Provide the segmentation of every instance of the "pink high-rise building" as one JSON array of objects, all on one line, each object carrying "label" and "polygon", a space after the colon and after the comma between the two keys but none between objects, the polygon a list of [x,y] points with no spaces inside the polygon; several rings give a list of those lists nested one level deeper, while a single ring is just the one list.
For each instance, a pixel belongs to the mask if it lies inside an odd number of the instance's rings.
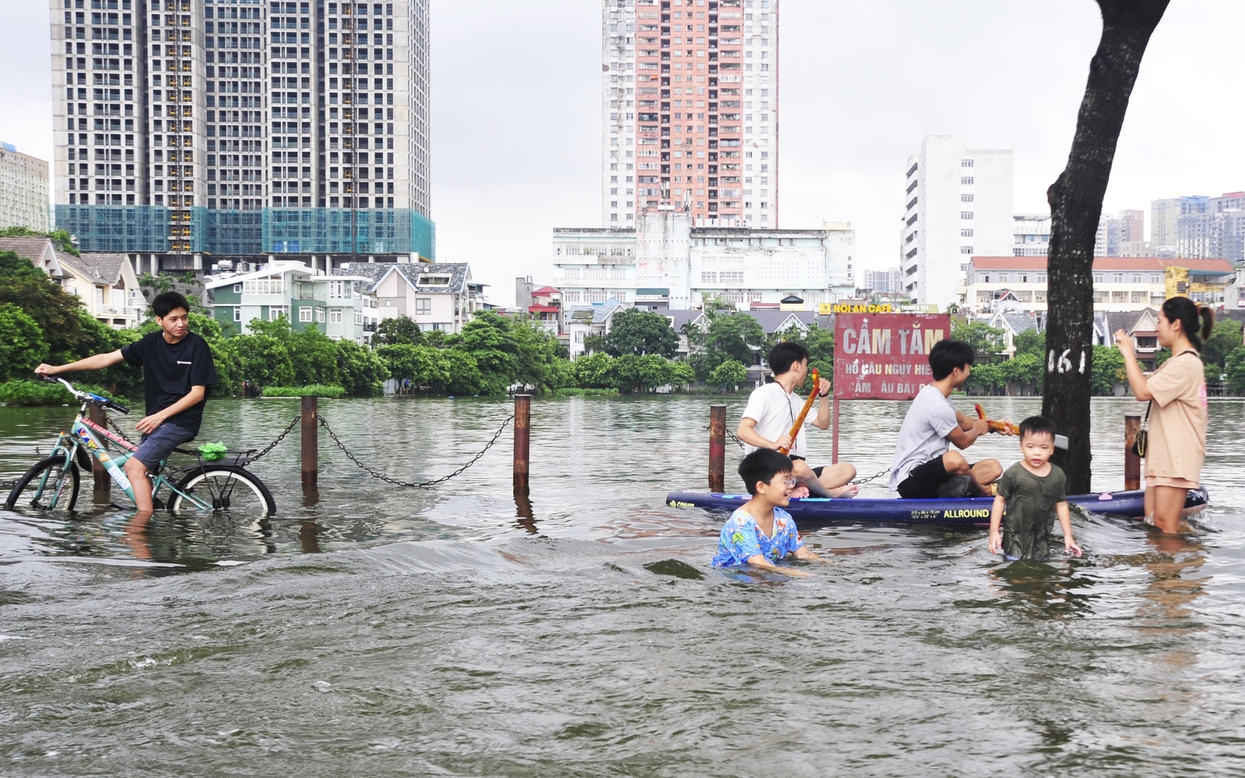
[{"label": "pink high-rise building", "polygon": [[663,206],[689,210],[697,226],[777,228],[778,82],[778,0],[603,0],[603,227],[634,227],[641,210]]}]

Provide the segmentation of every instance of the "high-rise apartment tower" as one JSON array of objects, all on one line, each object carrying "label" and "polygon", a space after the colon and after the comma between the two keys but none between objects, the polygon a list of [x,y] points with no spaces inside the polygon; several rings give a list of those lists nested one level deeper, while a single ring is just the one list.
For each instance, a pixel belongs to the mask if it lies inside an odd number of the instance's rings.
[{"label": "high-rise apartment tower", "polygon": [[909,158],[906,179],[904,224],[900,233],[900,260],[903,292],[926,304],[933,304],[942,309],[960,299],[959,290],[972,255],[1002,256],[1014,253],[1013,180],[1013,156],[1010,150],[967,149],[964,136],[925,136],[920,153]]},{"label": "high-rise apartment tower", "polygon": [[433,257],[434,233],[430,213],[428,0],[361,2],[226,0],[51,0],[56,143],[55,194],[57,227],[75,232],[83,250],[137,253],[166,269],[200,268],[205,255],[242,257],[274,254],[348,256]]},{"label": "high-rise apartment tower", "polygon": [[602,210],[604,227],[634,228],[641,210],[666,205],[687,209],[698,226],[773,228],[778,227],[778,0],[603,0],[602,153]]},{"label": "high-rise apartment tower", "polygon": [[22,226],[45,232],[49,225],[49,198],[48,163],[43,160],[21,153],[11,144],[0,142],[0,228]]},{"label": "high-rise apartment tower", "polygon": [[1189,196],[1152,201],[1152,227],[1151,248],[1157,255],[1185,258],[1224,258],[1238,264],[1245,261],[1245,192],[1230,192],[1217,197]]}]

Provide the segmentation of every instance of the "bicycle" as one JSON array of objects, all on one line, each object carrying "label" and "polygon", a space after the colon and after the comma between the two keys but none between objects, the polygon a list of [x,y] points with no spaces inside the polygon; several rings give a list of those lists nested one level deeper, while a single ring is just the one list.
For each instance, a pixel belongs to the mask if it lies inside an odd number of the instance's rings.
[{"label": "bicycle", "polygon": [[[93,460],[100,462],[111,478],[133,502],[135,493],[122,466],[138,448],[134,443],[88,419],[88,405],[128,414],[130,409],[112,400],[89,392],[78,391],[67,380],[46,378],[50,382],[60,382],[82,404],[69,433],[60,433],[50,454],[32,467],[15,483],[3,505],[6,510],[22,507],[74,511],[80,484],[79,469],[91,470]],[[231,462],[206,461],[200,452],[177,447],[176,452],[197,457],[197,465],[186,468],[174,468],[184,476],[175,485],[166,473],[166,461],[161,461],[154,474],[149,473],[152,483],[153,506],[175,513],[186,508],[205,511],[226,510],[260,516],[276,513],[275,501],[265,484],[239,462],[253,450],[234,456]],[[167,488],[168,496],[161,499],[161,492]]]}]

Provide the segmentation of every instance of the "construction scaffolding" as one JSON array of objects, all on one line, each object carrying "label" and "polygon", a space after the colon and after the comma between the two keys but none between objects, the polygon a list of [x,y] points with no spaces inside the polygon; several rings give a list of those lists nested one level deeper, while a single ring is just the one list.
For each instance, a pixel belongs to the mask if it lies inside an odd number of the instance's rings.
[{"label": "construction scaffolding", "polygon": [[269,254],[344,254],[348,255],[415,254],[424,261],[435,261],[435,223],[412,209],[341,209],[313,208],[246,210],[217,210],[197,206],[172,212],[162,206],[98,206],[56,205],[56,225],[77,237],[81,251],[124,253],[168,253],[171,249],[171,235],[191,252],[227,256],[257,256]]},{"label": "construction scaffolding", "polygon": [[238,256],[265,254],[263,235],[264,219],[262,210],[211,210],[195,208],[203,214],[195,213],[196,221],[202,221],[205,241],[203,251],[212,254]]},{"label": "construction scaffolding", "polygon": [[318,208],[297,209],[265,209],[263,213],[263,245],[268,253],[369,255],[376,254],[416,254],[429,261],[435,260],[435,224],[430,220],[412,209],[365,209],[361,210]]},{"label": "construction scaffolding", "polygon": [[57,204],[55,208],[56,229],[68,231],[76,239],[78,248],[85,252],[130,253],[164,253],[169,251],[169,210],[160,206],[115,206],[69,205]]}]

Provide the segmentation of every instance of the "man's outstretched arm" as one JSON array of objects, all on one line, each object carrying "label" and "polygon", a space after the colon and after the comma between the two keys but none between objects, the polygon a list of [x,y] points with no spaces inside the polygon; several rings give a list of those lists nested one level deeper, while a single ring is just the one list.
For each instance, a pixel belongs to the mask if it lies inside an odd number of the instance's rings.
[{"label": "man's outstretched arm", "polygon": [[98,370],[106,368],[124,361],[120,349],[112,352],[98,354],[63,365],[57,366],[42,363],[35,368],[34,372],[39,375],[54,375],[65,372]]}]

